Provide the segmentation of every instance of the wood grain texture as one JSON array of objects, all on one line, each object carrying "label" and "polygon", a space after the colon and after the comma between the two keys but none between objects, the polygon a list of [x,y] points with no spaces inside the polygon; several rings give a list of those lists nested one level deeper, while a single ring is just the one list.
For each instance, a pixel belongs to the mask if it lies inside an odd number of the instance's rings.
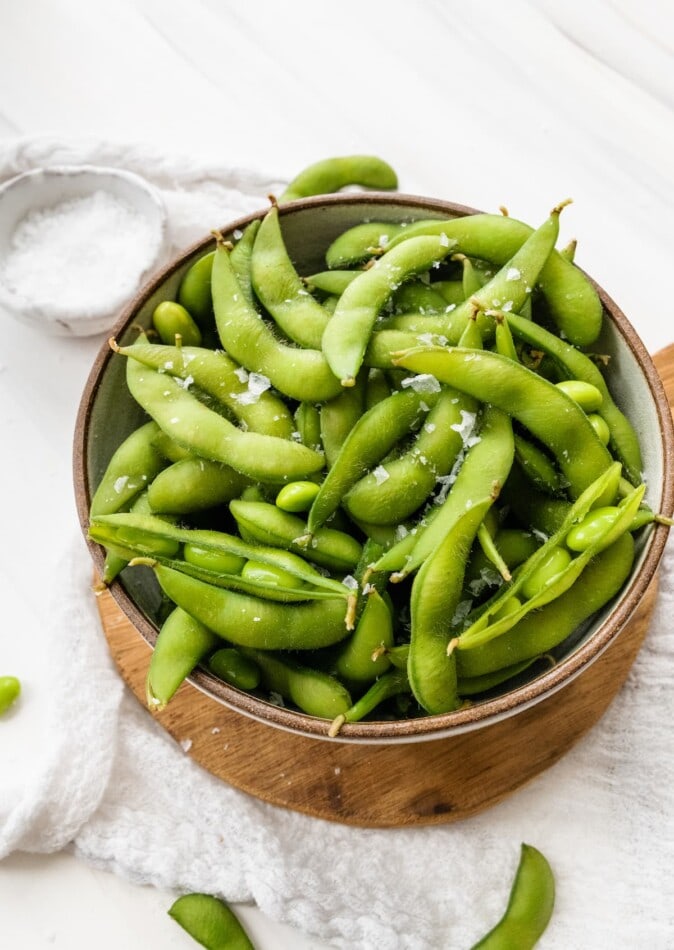
[{"label": "wood grain texture", "polygon": [[[622,686],[647,632],[657,590],[654,582],[634,615],[613,644],[582,674],[554,695],[515,716],[476,731],[449,738],[417,743],[377,746],[319,740],[293,735],[240,715],[185,682],[167,708],[155,717],[178,742],[191,741],[188,754],[209,772],[241,790],[267,802],[313,816],[348,824],[373,827],[398,827],[450,822],[473,815],[497,803],[557,761],[600,719]],[[112,655],[133,694],[144,704],[145,677],[151,650],[107,592],[98,597],[99,612]],[[674,345],[654,357],[672,405],[674,401]]]}]

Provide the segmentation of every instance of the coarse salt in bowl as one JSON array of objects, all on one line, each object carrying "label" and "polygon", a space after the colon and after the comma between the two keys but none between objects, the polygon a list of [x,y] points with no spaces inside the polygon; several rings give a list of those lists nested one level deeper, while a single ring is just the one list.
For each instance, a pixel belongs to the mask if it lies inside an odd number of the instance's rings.
[{"label": "coarse salt in bowl", "polygon": [[14,178],[0,187],[0,305],[22,322],[56,335],[86,336],[104,332],[115,322],[119,310],[131,299],[148,276],[164,260],[168,247],[167,214],[161,197],[142,177],[124,170],[91,166],[59,166],[31,171]]}]

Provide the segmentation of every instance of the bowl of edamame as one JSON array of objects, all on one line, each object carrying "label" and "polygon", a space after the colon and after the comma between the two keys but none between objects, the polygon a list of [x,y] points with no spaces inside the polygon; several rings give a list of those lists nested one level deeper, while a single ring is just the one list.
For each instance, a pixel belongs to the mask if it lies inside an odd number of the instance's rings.
[{"label": "bowl of edamame", "polygon": [[[154,650],[146,676],[149,708],[164,708],[186,676],[221,703],[263,722],[309,736],[374,743],[436,738],[490,724],[548,697],[584,671],[620,633],[647,590],[662,554],[674,500],[672,422],[662,384],[637,333],[613,301],[573,261],[573,247],[555,250],[563,201],[535,229],[504,214],[486,214],[449,202],[385,192],[397,186],[389,165],[361,158],[311,166],[270,206],[212,233],[164,269],[129,305],[92,369],[80,409],[75,446],[75,474],[80,518],[102,583]],[[353,181],[377,191],[327,194]]]}]

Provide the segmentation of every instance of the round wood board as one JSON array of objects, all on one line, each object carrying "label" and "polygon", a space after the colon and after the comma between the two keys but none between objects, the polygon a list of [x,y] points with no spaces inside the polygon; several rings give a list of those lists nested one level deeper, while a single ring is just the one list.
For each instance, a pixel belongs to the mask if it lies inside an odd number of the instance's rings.
[{"label": "round wood board", "polygon": [[[586,671],[554,695],[523,712],[479,730],[446,739],[384,746],[342,743],[297,736],[260,723],[226,707],[185,681],[165,711],[153,715],[178,742],[182,742],[193,760],[229,784],[271,804],[340,823],[373,827],[398,827],[450,822],[475,814],[495,804],[554,763],[599,720],[623,684],[647,632],[656,597],[656,586],[653,582],[641,604],[617,639]],[[151,649],[120,610],[107,591],[96,599],[110,651],[123,677],[139,701],[145,706],[145,680]],[[655,362],[667,390],[670,405],[674,405],[674,345],[656,354]]]}]

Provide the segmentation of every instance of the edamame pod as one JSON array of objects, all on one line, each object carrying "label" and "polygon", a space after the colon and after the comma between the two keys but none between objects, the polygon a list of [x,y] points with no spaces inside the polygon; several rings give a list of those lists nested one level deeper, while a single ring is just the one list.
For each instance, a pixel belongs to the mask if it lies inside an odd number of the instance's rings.
[{"label": "edamame pod", "polygon": [[459,677],[479,676],[548,652],[563,642],[579,626],[616,595],[629,575],[634,559],[634,543],[630,534],[626,533],[609,547],[594,558],[568,591],[535,612],[529,613],[507,632],[480,646],[455,650]]},{"label": "edamame pod", "polygon": [[555,886],[553,874],[547,859],[535,847],[522,843],[520,859],[505,913],[493,929],[474,945],[472,950],[504,950],[510,948],[521,950],[532,950],[548,926],[554,908]]},{"label": "edamame pod", "polygon": [[139,342],[128,346],[111,345],[115,351],[161,373],[181,380],[185,390],[195,385],[197,390],[208,394],[233,413],[236,418],[251,431],[287,439],[291,438],[294,427],[292,417],[284,402],[270,391],[270,381],[258,374],[251,374],[224,353],[199,347],[178,347]]},{"label": "edamame pod", "polygon": [[206,894],[193,893],[185,895],[174,902],[168,913],[190,936],[208,950],[255,950],[240,922],[226,904],[216,898]]},{"label": "edamame pod", "polygon": [[288,440],[239,429],[223,417],[203,404],[174,378],[157,372],[129,359],[127,363],[127,384],[131,393],[139,404],[171,438],[187,447],[193,454],[229,465],[242,474],[263,482],[278,483],[300,479],[319,471],[323,465],[323,456],[305,446]]},{"label": "edamame pod", "polygon": [[174,463],[165,469],[155,477],[148,490],[148,503],[150,511],[158,513],[187,514],[212,508],[218,505],[226,503],[239,496],[249,483],[249,479],[232,468],[219,462],[213,462],[203,458],[190,457]]},{"label": "edamame pod", "polygon": [[297,348],[281,343],[245,298],[232,267],[228,248],[222,238],[218,239],[212,274],[212,287],[215,316],[219,337],[225,349],[234,359],[251,372],[257,372],[267,377],[275,388],[285,395],[301,401],[321,402],[337,395],[341,390],[339,381],[332,373],[323,353],[317,350]]},{"label": "edamame pod", "polygon": [[346,386],[354,385],[377,315],[395,289],[409,277],[426,270],[443,260],[451,250],[451,242],[438,238],[418,238],[393,251],[385,254],[369,269],[361,273],[344,291],[338,305],[323,334],[322,347],[326,358],[335,376]]},{"label": "edamame pod", "polygon": [[348,632],[345,622],[343,601],[339,598],[291,605],[269,601],[213,586],[157,563],[153,570],[164,593],[175,603],[219,636],[238,646],[246,646],[268,650],[304,650],[330,646],[345,638]]},{"label": "edamame pod", "polygon": [[[584,273],[553,250],[539,275],[538,282],[553,320],[568,342],[580,347],[589,345],[596,340],[601,330],[603,310],[598,294]],[[490,261],[500,266],[508,262],[533,232],[529,226],[513,218],[500,215],[477,214],[443,221],[422,221],[411,224],[390,241],[390,248],[414,236],[431,234],[440,235],[445,234],[448,239],[456,241],[457,249],[470,257]]]},{"label": "edamame pod", "polygon": [[360,263],[376,254],[383,253],[391,239],[401,231],[401,225],[389,222],[364,222],[348,229],[340,234],[327,249],[325,257],[328,268],[332,270]]},{"label": "edamame pod", "polygon": [[357,565],[361,552],[361,547],[357,541],[349,535],[331,528],[322,527],[313,532],[310,538],[306,535],[306,526],[300,518],[279,509],[274,505],[264,503],[235,500],[230,503],[230,509],[240,528],[244,529],[260,543],[272,545],[296,552],[312,562],[336,571],[343,570],[350,571]]},{"label": "edamame pod", "polygon": [[281,230],[277,205],[272,207],[260,224],[253,250],[251,261],[251,278],[253,288],[258,298],[285,336],[301,346],[320,350],[322,336],[330,316],[312,296],[299,276],[287,252]]},{"label": "edamame pod", "polygon": [[292,180],[283,192],[278,201],[286,202],[314,195],[333,193],[347,186],[354,185],[381,190],[389,190],[397,188],[397,175],[390,165],[376,156],[364,155],[349,155],[322,160],[307,167]]},{"label": "edamame pod", "polygon": [[360,683],[369,683],[387,670],[390,664],[385,652],[375,657],[372,655],[382,647],[389,648],[393,646],[393,620],[388,604],[373,587],[366,596],[366,602],[355,630],[349,640],[345,642],[336,656],[334,666],[336,673],[345,680]]},{"label": "edamame pod", "polygon": [[243,655],[253,660],[260,669],[262,681],[266,688],[290,701],[307,714],[322,718],[331,719],[345,712],[353,704],[350,695],[345,686],[334,677],[326,673],[304,666],[292,659],[262,650],[247,649],[242,649]]},{"label": "edamame pod", "polygon": [[482,401],[498,407],[513,416],[552,451],[567,482],[571,497],[575,498],[611,465],[611,457],[580,407],[554,385],[523,366],[495,353],[468,351],[457,348],[428,347],[407,352],[396,359],[396,364],[418,372],[427,373]]},{"label": "edamame pod", "polygon": [[179,607],[176,607],[164,622],[157,637],[151,658],[146,680],[146,700],[149,708],[160,712],[168,703],[184,680],[209,651],[215,648],[219,641],[217,636]]},{"label": "edamame pod", "polygon": [[91,516],[113,513],[122,509],[144,490],[156,476],[166,466],[166,461],[155,445],[155,438],[160,430],[156,422],[148,422],[131,433],[115,451],[98,485],[91,501],[90,512]]},{"label": "edamame pod", "polygon": [[178,289],[177,300],[192,316],[203,330],[209,328],[213,322],[213,307],[211,295],[211,274],[214,256],[214,252],[209,252],[195,261],[186,272],[182,279]]}]

